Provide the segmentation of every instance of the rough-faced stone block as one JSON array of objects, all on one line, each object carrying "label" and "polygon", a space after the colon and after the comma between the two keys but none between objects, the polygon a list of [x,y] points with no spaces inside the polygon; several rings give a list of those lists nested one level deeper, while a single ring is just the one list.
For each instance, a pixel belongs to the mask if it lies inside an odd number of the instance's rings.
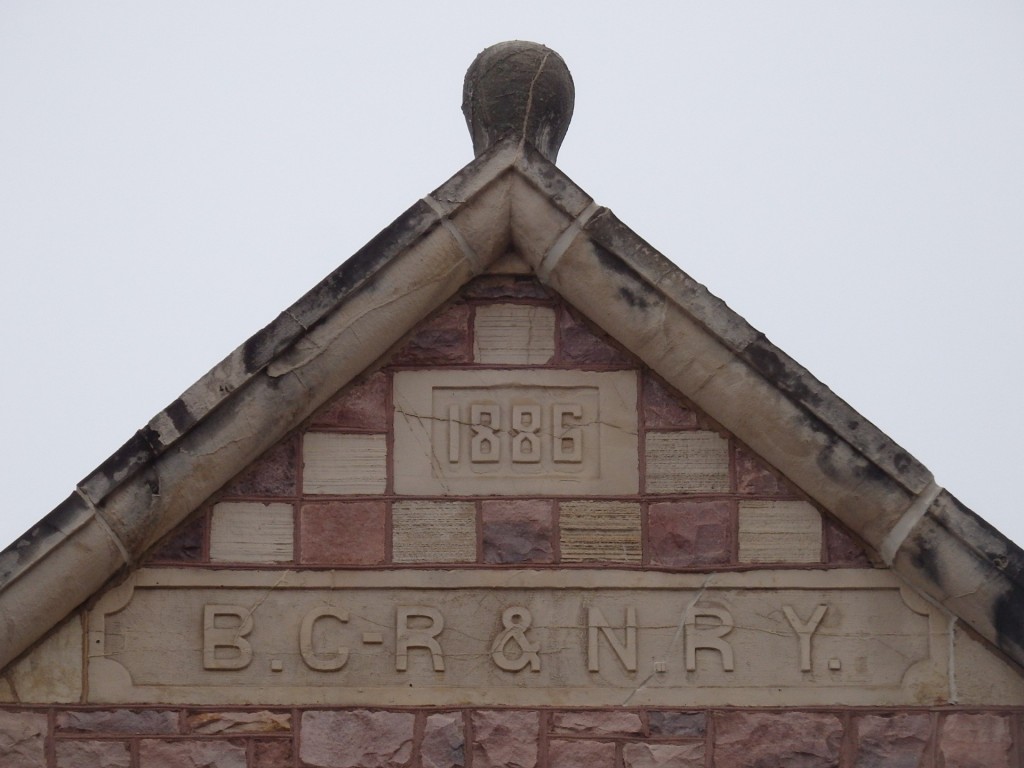
[{"label": "rough-faced stone block", "polygon": [[139,768],[246,768],[246,748],[241,742],[218,741],[176,740],[169,741],[145,739],[141,741],[139,749]]},{"label": "rough-faced stone block", "polygon": [[79,712],[65,710],[57,713],[56,726],[58,731],[85,733],[113,733],[139,735],[145,734],[158,735],[178,732],[178,713],[171,710],[86,710]]},{"label": "rough-faced stone block", "polygon": [[1010,718],[1001,715],[982,713],[977,714],[957,713],[947,715],[942,722],[939,744],[939,767],[944,768],[1010,768],[1012,744]]},{"label": "rough-faced stone block", "polygon": [[931,734],[931,716],[923,713],[902,713],[888,716],[864,716],[855,718],[856,745],[853,768],[919,768]]},{"label": "rough-faced stone block", "polygon": [[26,656],[11,666],[8,671],[8,679],[19,702],[47,704],[77,702],[82,693],[83,671],[82,654],[84,641],[81,619],[76,614],[60,626]]},{"label": "rough-faced stone block", "polygon": [[626,365],[632,362],[629,355],[619,349],[607,340],[593,331],[585,324],[576,319],[569,311],[562,311],[559,318],[560,350],[561,362],[568,364],[615,365]]},{"label": "rough-faced stone block", "polygon": [[729,442],[716,433],[705,431],[677,431],[673,432],[649,432],[646,436],[646,488],[649,493],[724,493],[730,491],[729,454]]},{"label": "rough-faced stone block", "polygon": [[728,563],[732,560],[733,540],[733,503],[728,501],[680,502],[652,503],[648,508],[648,531],[651,564],[678,567]]},{"label": "rough-faced stone block", "polygon": [[82,768],[86,767],[119,768],[130,768],[131,762],[131,757],[128,745],[124,742],[91,740],[60,740],[55,744],[56,764],[57,768]]},{"label": "rough-faced stone block", "polygon": [[652,711],[648,713],[649,728],[652,736],[684,738],[703,738],[706,730],[706,714],[702,712]]},{"label": "rough-faced stone block", "polygon": [[422,768],[458,768],[465,765],[465,742],[462,713],[458,712],[430,714],[426,719],[420,753]]},{"label": "rough-faced stone block", "polygon": [[737,493],[748,495],[784,497],[793,495],[786,481],[774,471],[768,467],[757,457],[742,447],[737,447],[735,451]]},{"label": "rough-faced stone block", "polygon": [[307,711],[302,714],[299,756],[303,763],[318,768],[399,768],[406,765],[412,753],[415,715],[408,713],[360,710],[351,711]]},{"label": "rough-faced stone block", "polygon": [[322,432],[307,432],[303,437],[303,493],[315,495],[367,495],[383,493],[386,489],[387,471],[387,445],[385,436],[376,434],[353,434]]},{"label": "rough-faced stone block", "polygon": [[563,562],[603,561],[624,562],[641,562],[641,531],[640,508],[638,504],[627,502],[601,501],[588,501],[574,502],[568,501],[560,503],[560,542],[561,558]]},{"label": "rough-faced stone block", "polygon": [[389,376],[381,372],[376,372],[354,384],[318,410],[310,423],[315,427],[330,427],[367,430],[381,432],[387,431],[388,425],[388,415],[387,402],[390,383]]},{"label": "rough-faced stone block", "polygon": [[289,768],[294,764],[293,749],[291,739],[260,739],[253,742],[253,759],[252,768]]},{"label": "rough-faced stone block", "polygon": [[47,715],[30,712],[12,712],[0,710],[0,755],[4,760],[4,768],[46,768],[45,739],[47,732]]},{"label": "rough-faced stone block", "polygon": [[294,496],[296,489],[297,448],[294,438],[289,437],[272,447],[227,485],[222,492],[228,497],[267,496]]},{"label": "rough-faced stone block", "polygon": [[552,739],[549,744],[549,761],[550,768],[615,768],[615,757],[616,747],[614,742],[604,742],[574,739],[568,740]]},{"label": "rough-faced stone block", "polygon": [[393,560],[397,563],[435,562],[476,562],[476,515],[474,503],[467,502],[398,501],[392,506]]},{"label": "rough-faced stone block", "polygon": [[417,328],[395,356],[392,361],[399,364],[440,364],[467,363],[472,361],[469,326],[470,308],[466,305],[455,305],[427,321]]},{"label": "rough-faced stone block", "polygon": [[292,505],[283,503],[233,502],[223,502],[214,506],[211,519],[210,546],[210,560],[216,562],[242,562],[263,563],[288,562],[293,559],[294,515]]},{"label": "rough-faced stone block", "polygon": [[517,710],[484,710],[472,712],[471,719],[473,738],[473,768],[536,768],[538,757],[539,717],[537,712]]},{"label": "rough-faced stone block", "polygon": [[476,308],[474,319],[474,361],[481,364],[543,364],[550,361],[555,352],[555,314],[552,308],[544,306],[500,303],[482,305]]},{"label": "rough-faced stone block", "polygon": [[341,501],[305,503],[300,509],[301,526],[300,556],[303,563],[322,565],[371,565],[384,563],[386,555],[386,526],[387,504],[382,501],[349,502]]},{"label": "rough-faced stone block", "polygon": [[553,532],[553,502],[546,500],[510,500],[506,501],[482,501],[483,555],[485,563],[497,564],[553,562],[552,536]]},{"label": "rough-faced stone block", "polygon": [[643,385],[643,409],[645,422],[647,429],[696,429],[698,425],[697,416],[695,412],[684,405],[674,396],[656,379],[649,375],[645,375]]},{"label": "rough-faced stone block", "polygon": [[705,768],[705,749],[704,744],[652,744],[630,743],[624,746],[623,750],[624,768]]},{"label": "rough-faced stone block", "polygon": [[643,725],[639,715],[635,712],[625,711],[572,711],[552,713],[552,729],[554,733],[596,735],[600,736],[615,735],[635,735],[643,733]]},{"label": "rough-faced stone block", "polygon": [[209,735],[224,733],[277,733],[291,731],[291,715],[287,713],[275,713],[264,710],[255,712],[201,712],[190,715],[187,719],[187,729],[193,733]]},{"label": "rough-faced stone block", "polygon": [[725,712],[715,715],[714,746],[714,759],[716,768],[762,768],[766,766],[799,766],[803,768],[837,768],[843,732],[841,720],[833,714],[797,712],[770,713],[762,712]]},{"label": "rough-faced stone block", "polygon": [[56,727],[58,731],[88,733],[148,735],[172,734],[179,732],[178,713],[172,710],[145,709],[141,710],[117,709],[109,710],[60,711],[56,715]]},{"label": "rough-faced stone block", "polygon": [[744,563],[766,563],[779,562],[804,563],[821,561],[822,539],[822,522],[820,513],[809,503],[800,501],[740,501],[739,506],[739,562]]}]

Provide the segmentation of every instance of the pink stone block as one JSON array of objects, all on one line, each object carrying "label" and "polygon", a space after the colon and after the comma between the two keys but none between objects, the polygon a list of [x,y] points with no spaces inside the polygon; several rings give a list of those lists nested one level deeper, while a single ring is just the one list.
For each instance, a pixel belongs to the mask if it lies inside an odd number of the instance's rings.
[{"label": "pink stone block", "polygon": [[154,735],[174,734],[179,732],[179,717],[177,711],[145,709],[138,710],[124,709],[109,710],[59,711],[56,717],[56,731],[111,734]]},{"label": "pink stone block", "polygon": [[47,715],[42,713],[24,712],[12,712],[0,710],[0,755],[3,759],[3,768],[46,768],[45,741],[48,729]]},{"label": "pink stone block", "polygon": [[483,541],[483,562],[493,564],[524,563],[553,563],[553,503],[546,500],[512,500],[508,501],[482,501]]},{"label": "pink stone block", "polygon": [[139,768],[246,768],[246,747],[240,742],[213,740],[176,740],[164,741],[163,740],[141,740],[139,752]]},{"label": "pink stone block", "polygon": [[538,759],[539,715],[535,711],[501,710],[481,710],[472,713],[471,720],[473,735],[473,768],[536,768]]},{"label": "pink stone block", "polygon": [[825,515],[824,521],[825,525],[824,529],[827,552],[827,562],[832,565],[844,565],[864,567],[871,567],[871,563],[864,546],[835,521]]},{"label": "pink stone block", "polygon": [[779,474],[770,468],[756,456],[744,448],[737,446],[735,452],[735,458],[737,489],[738,493],[742,494],[775,497],[793,497],[794,493],[785,479]]},{"label": "pink stone block", "polygon": [[253,741],[253,768],[290,768],[294,763],[292,741],[281,739],[262,739]]},{"label": "pink stone block", "polygon": [[1011,768],[1012,745],[1010,718],[995,714],[981,714],[955,713],[947,716],[943,721],[939,743],[939,767],[944,768]]},{"label": "pink stone block", "polygon": [[300,759],[306,764],[318,768],[401,768],[407,764],[412,754],[415,716],[411,713],[361,710],[348,711],[307,711],[303,713],[301,723]]},{"label": "pink stone block", "polygon": [[648,507],[648,533],[651,564],[673,567],[686,567],[728,563],[732,559],[734,535],[733,503],[729,501],[719,501],[685,502],[655,502]]},{"label": "pink stone block", "polygon": [[388,427],[388,416],[387,399],[390,386],[390,377],[382,372],[377,372],[347,388],[340,394],[319,409],[312,419],[312,427],[341,427],[351,429],[363,429],[375,431],[386,431]]},{"label": "pink stone block", "polygon": [[177,530],[173,531],[153,548],[147,558],[147,562],[169,562],[188,563],[201,562],[203,555],[203,546],[206,530],[207,516],[203,513],[180,526]]},{"label": "pink stone block", "polygon": [[763,768],[767,766],[798,766],[802,768],[834,768],[838,766],[843,727],[839,718],[833,714],[796,712],[769,713],[763,712],[723,712],[715,716],[714,743],[714,768]]},{"label": "pink stone block", "polygon": [[264,454],[224,487],[223,492],[224,497],[269,497],[294,496],[296,492],[297,443],[294,437],[288,437],[269,449]]},{"label": "pink stone block", "polygon": [[470,307],[466,305],[454,305],[420,325],[392,359],[395,364],[442,364],[467,363],[472,361],[472,350],[469,328]]},{"label": "pink stone block", "polygon": [[672,394],[656,379],[648,373],[644,375],[642,402],[645,421],[647,429],[696,429],[698,425],[697,414],[687,407]]},{"label": "pink stone block", "polygon": [[931,735],[931,717],[927,714],[902,713],[889,716],[863,716],[855,719],[856,749],[853,768],[919,768]]},{"label": "pink stone block", "polygon": [[300,510],[301,541],[300,545],[301,561],[306,564],[327,565],[371,565],[384,563],[386,555],[386,502],[380,501],[352,502],[334,501],[330,502],[314,502],[303,504]]},{"label": "pink stone block", "polygon": [[124,742],[91,740],[59,740],[55,744],[56,764],[57,768],[79,768],[95,766],[105,768],[130,768],[131,762],[131,757],[128,745]]},{"label": "pink stone block", "polygon": [[635,735],[643,733],[643,724],[638,713],[630,711],[570,711],[566,712],[557,712],[552,715],[552,729],[554,733],[567,733],[593,735]]},{"label": "pink stone block", "polygon": [[465,743],[463,723],[463,716],[459,711],[449,713],[440,713],[429,715],[426,719],[420,753],[422,768],[459,768],[465,764]]},{"label": "pink stone block", "polygon": [[652,736],[687,738],[703,738],[706,730],[706,714],[702,712],[660,711],[649,711],[648,716],[649,729]]},{"label": "pink stone block", "polygon": [[556,740],[551,741],[549,745],[549,768],[615,768],[615,743],[584,740]]},{"label": "pink stone block", "polygon": [[704,744],[651,744],[629,743],[623,747],[624,768],[705,768],[706,762]]},{"label": "pink stone block", "polygon": [[561,362],[571,364],[616,365],[630,365],[633,361],[629,355],[613,344],[609,338],[592,329],[586,324],[575,317],[570,311],[563,309],[560,314],[558,331],[560,335]]}]

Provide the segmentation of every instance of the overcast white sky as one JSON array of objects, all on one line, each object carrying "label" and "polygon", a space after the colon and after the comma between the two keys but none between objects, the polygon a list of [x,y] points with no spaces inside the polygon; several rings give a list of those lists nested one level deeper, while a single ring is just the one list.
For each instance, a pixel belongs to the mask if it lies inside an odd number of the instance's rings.
[{"label": "overcast white sky", "polygon": [[596,199],[752,323],[929,467],[940,483],[1017,542],[1024,541],[1024,520],[1017,503],[1024,410],[1021,405],[1024,251],[1024,5],[1019,2],[621,2],[409,3],[3,0],[0,9],[0,313],[3,340],[0,546],[12,540],[68,495],[76,483],[197,378],[410,206],[473,158],[460,107],[463,74],[478,51],[497,41],[519,38],[543,42],[561,53],[576,79],[576,112],[558,160],[561,168]]}]

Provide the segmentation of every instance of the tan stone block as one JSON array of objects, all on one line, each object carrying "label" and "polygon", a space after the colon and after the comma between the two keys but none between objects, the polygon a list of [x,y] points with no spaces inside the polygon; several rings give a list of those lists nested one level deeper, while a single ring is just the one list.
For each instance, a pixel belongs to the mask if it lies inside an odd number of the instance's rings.
[{"label": "tan stone block", "polygon": [[273,733],[291,731],[291,715],[287,713],[274,713],[264,710],[255,712],[203,712],[190,715],[187,719],[188,728],[191,732],[206,735],[225,733]]},{"label": "tan stone block", "polygon": [[629,743],[624,746],[623,755],[625,768],[705,768],[705,749],[704,744],[651,744]]},{"label": "tan stone block", "polygon": [[79,768],[95,766],[105,768],[130,768],[131,762],[130,750],[125,742],[92,740],[59,740],[55,746],[57,768]]},{"label": "tan stone block", "polygon": [[555,352],[555,312],[550,307],[514,304],[488,304],[477,307],[474,320],[474,361],[483,364],[543,364],[550,361]]},{"label": "tan stone block", "polygon": [[956,693],[956,703],[971,706],[1011,705],[1016,706],[1024,705],[1024,676],[1017,667],[1004,660],[998,652],[958,625],[955,631],[953,662],[954,680],[954,689]]},{"label": "tan stone block", "polygon": [[385,436],[376,434],[352,434],[317,432],[307,432],[303,437],[303,492],[307,494],[367,495],[382,493],[386,490],[387,470],[387,446]]},{"label": "tan stone block", "polygon": [[675,432],[649,432],[646,437],[646,488],[649,493],[723,493],[730,491],[729,458],[729,445],[727,440],[716,433],[707,431],[679,431]]},{"label": "tan stone block", "polygon": [[399,501],[394,503],[392,511],[393,549],[393,560],[397,563],[438,562],[476,562],[476,519],[475,504],[467,502]]},{"label": "tan stone block", "polygon": [[[92,702],[138,702],[214,706],[307,706],[310,700],[337,707],[557,707],[552,723],[560,737],[633,738],[642,733],[636,711],[621,709],[622,701],[649,709],[649,731],[661,738],[698,738],[703,728],[702,714],[675,709],[698,689],[701,707],[935,706],[949,701],[949,622],[946,613],[917,596],[888,571],[868,569],[770,569],[706,574],[615,568],[434,568],[376,569],[140,569],[122,587],[107,593],[90,613],[89,691]],[[109,722],[111,711],[96,716]],[[578,711],[615,707],[615,711]]]},{"label": "tan stone block", "polygon": [[744,563],[765,563],[780,562],[799,563],[822,562],[822,522],[820,513],[810,503],[799,501],[740,501],[739,506],[739,562]]},{"label": "tan stone block", "polygon": [[398,371],[394,376],[394,491],[400,495],[567,496],[635,494],[639,488],[637,440],[637,374],[633,371],[594,372],[542,369]]},{"label": "tan stone block", "polygon": [[83,646],[84,638],[80,616],[75,615],[45,639],[24,658],[11,666],[7,673],[7,678],[11,687],[12,701],[45,704],[78,702],[81,698],[83,678]]},{"label": "tan stone block", "polygon": [[561,556],[563,562],[601,561],[628,562],[641,562],[641,522],[640,505],[628,502],[598,501],[582,501],[578,502],[561,502],[560,509]]},{"label": "tan stone block", "polygon": [[48,728],[46,714],[27,712],[16,713],[0,710],[0,755],[3,759],[3,768],[46,768],[45,741]]},{"label": "tan stone block", "polygon": [[293,560],[294,514],[292,505],[283,503],[222,502],[213,507],[210,537],[210,561],[268,563],[289,561]]}]

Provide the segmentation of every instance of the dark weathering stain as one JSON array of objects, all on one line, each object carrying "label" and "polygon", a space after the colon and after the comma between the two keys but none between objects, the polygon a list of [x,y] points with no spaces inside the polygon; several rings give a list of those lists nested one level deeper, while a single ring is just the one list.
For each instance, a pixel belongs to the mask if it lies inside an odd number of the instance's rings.
[{"label": "dark weathering stain", "polygon": [[642,297],[638,295],[628,287],[623,286],[618,289],[619,294],[633,309],[649,309],[652,304]]},{"label": "dark weathering stain", "polygon": [[800,401],[814,405],[820,404],[820,397],[811,390],[803,380],[804,372],[796,368],[795,364],[783,358],[778,350],[762,335],[757,341],[747,346],[744,352],[756,369],[764,375],[770,382],[774,383]]},{"label": "dark weathering stain", "polygon": [[912,561],[914,565],[926,574],[932,582],[941,588],[943,587],[942,570],[935,550],[927,538],[922,537],[916,543],[916,548],[912,556]]},{"label": "dark weathering stain", "polygon": [[1004,648],[1012,647],[1019,653],[1024,650],[1024,602],[1015,590],[1005,592],[994,602],[992,620],[997,633],[997,640],[999,645]]},{"label": "dark weathering stain", "polygon": [[183,434],[186,431],[195,423],[195,419],[189,411],[184,401],[180,397],[166,408],[165,412],[179,434]]}]

